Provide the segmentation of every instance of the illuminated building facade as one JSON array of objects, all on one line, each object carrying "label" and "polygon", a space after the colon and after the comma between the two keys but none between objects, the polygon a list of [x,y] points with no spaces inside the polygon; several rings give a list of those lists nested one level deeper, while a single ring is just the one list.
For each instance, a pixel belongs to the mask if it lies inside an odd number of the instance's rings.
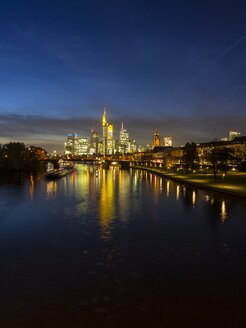
[{"label": "illuminated building facade", "polygon": [[145,152],[145,147],[144,147],[140,145],[137,147],[137,151],[140,152]]},{"label": "illuminated building facade", "polygon": [[135,153],[137,150],[137,145],[135,140],[129,140],[128,145],[128,153]]},{"label": "illuminated building facade", "polygon": [[65,147],[65,155],[78,156],[83,155],[87,155],[89,150],[89,145],[88,138],[82,138],[77,135],[77,134],[71,133],[73,134],[68,134],[64,145]]},{"label": "illuminated building facade", "polygon": [[81,138],[83,137],[79,138],[78,146],[77,147],[75,153],[76,156],[85,155],[87,155],[89,152],[89,142],[88,138]]},{"label": "illuminated building facade", "polygon": [[130,151],[129,138],[129,134],[125,128],[124,130],[123,121],[121,127],[120,131],[119,148],[118,146],[119,153],[123,154],[131,152]]},{"label": "illuminated building facade", "polygon": [[107,153],[108,155],[112,155],[113,153],[114,148],[113,131],[113,126],[112,124],[108,124],[107,135]]},{"label": "illuminated building facade", "polygon": [[240,132],[236,131],[229,131],[229,139],[227,140],[231,141],[236,138],[239,137],[240,137]]},{"label": "illuminated building facade", "polygon": [[160,136],[157,128],[156,127],[154,134],[152,146],[152,148],[157,147],[161,146],[160,145]]},{"label": "illuminated building facade", "polygon": [[98,154],[104,155],[103,154],[103,142],[101,141],[99,141],[98,146]]},{"label": "illuminated building facade", "polygon": [[91,155],[96,154],[100,153],[99,152],[99,138],[98,133],[94,130],[96,129],[92,129],[91,131],[90,146],[90,153]]},{"label": "illuminated building facade", "polygon": [[168,137],[164,137],[163,142],[164,140],[164,146],[167,147],[172,147],[172,137],[166,136]]},{"label": "illuminated building facade", "polygon": [[68,134],[64,145],[65,155],[70,155],[74,156],[77,149],[77,144],[78,146],[79,139],[77,134],[71,133],[72,134]]},{"label": "illuminated building facade", "polygon": [[104,108],[104,112],[102,116],[102,120],[103,138],[103,154],[106,155],[112,155],[114,151],[114,147],[113,132],[113,125],[108,123],[107,120],[106,111]]}]

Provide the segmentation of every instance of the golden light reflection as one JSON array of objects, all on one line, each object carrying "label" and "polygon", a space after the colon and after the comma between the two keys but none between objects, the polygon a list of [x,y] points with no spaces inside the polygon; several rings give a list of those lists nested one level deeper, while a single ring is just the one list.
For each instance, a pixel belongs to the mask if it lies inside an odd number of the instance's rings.
[{"label": "golden light reflection", "polygon": [[89,189],[90,181],[90,167],[89,167],[85,165],[78,165],[76,168],[77,172],[75,176],[74,177],[76,185],[76,193],[80,195],[81,197],[85,197],[86,194]]},{"label": "golden light reflection", "polygon": [[56,195],[57,189],[57,185],[56,181],[49,181],[46,186],[46,192],[47,198],[52,198]]},{"label": "golden light reflection", "polygon": [[138,170],[137,170],[134,175],[133,182],[134,190],[136,190],[138,181],[138,175],[137,177],[138,173]]},{"label": "golden light reflection", "polygon": [[181,186],[177,185],[176,192],[176,199],[179,200],[180,194],[180,187]]},{"label": "golden light reflection", "polygon": [[120,170],[119,173],[119,210],[120,218],[124,221],[126,221],[129,215],[129,210],[130,202],[129,198],[130,194],[130,175],[124,171]]},{"label": "golden light reflection", "polygon": [[160,178],[155,175],[153,175],[153,194],[155,203],[157,203],[159,201],[160,193]]},{"label": "golden light reflection", "polygon": [[152,184],[152,177],[151,173],[148,173],[148,185],[151,186]]},{"label": "golden light reflection", "polygon": [[157,186],[157,178],[155,174],[153,177],[153,182],[154,186],[153,186],[155,190]]},{"label": "golden light reflection", "polygon": [[192,202],[193,208],[195,206],[196,202],[196,193],[194,190],[192,193]]},{"label": "golden light reflection", "polygon": [[33,175],[30,175],[30,185],[29,189],[30,199],[33,200],[34,187],[35,187]]},{"label": "golden light reflection", "polygon": [[169,197],[170,193],[170,183],[171,182],[167,181],[167,191],[166,196]]},{"label": "golden light reflection", "polygon": [[228,216],[227,214],[226,205],[225,201],[223,200],[221,204],[221,211],[220,215],[222,223],[224,223]]},{"label": "golden light reflection", "polygon": [[104,238],[107,239],[110,237],[110,229],[109,231],[110,224],[113,218],[115,209],[114,208],[114,183],[113,176],[111,168],[109,171],[103,171],[100,198],[100,224],[102,229],[102,233]]},{"label": "golden light reflection", "polygon": [[75,192],[75,184],[76,172],[75,170],[72,174],[71,181],[72,181],[72,185],[73,193]]}]

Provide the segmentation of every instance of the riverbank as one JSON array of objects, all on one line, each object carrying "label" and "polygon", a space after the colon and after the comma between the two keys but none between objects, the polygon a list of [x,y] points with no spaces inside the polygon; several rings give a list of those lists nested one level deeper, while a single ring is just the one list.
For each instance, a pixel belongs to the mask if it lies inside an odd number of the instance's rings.
[{"label": "riverbank", "polygon": [[233,173],[229,173],[225,176],[219,174],[215,180],[214,176],[211,174],[193,174],[187,175],[175,173],[171,173],[161,170],[161,169],[138,166],[134,166],[133,169],[139,169],[147,171],[158,174],[175,181],[196,186],[202,189],[212,190],[213,191],[220,192],[234,196],[240,197],[246,199],[246,173],[239,172]]}]

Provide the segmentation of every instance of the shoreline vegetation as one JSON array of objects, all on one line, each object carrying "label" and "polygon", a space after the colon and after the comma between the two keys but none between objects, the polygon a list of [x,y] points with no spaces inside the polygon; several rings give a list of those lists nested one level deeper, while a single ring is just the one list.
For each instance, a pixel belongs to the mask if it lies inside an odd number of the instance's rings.
[{"label": "shoreline vegetation", "polygon": [[44,172],[46,168],[45,162],[40,161],[47,156],[47,152],[43,148],[33,146],[27,147],[22,143],[16,142],[12,142],[4,145],[0,145],[0,175],[5,176],[9,176],[15,174],[21,174],[25,175],[26,174]]},{"label": "shoreline vegetation", "polygon": [[223,193],[232,196],[240,197],[246,199],[246,172],[234,172],[225,174],[218,174],[215,178],[213,174],[205,174],[195,173],[191,174],[179,173],[173,173],[165,171],[159,168],[139,166],[131,166],[132,169],[144,170],[153,173],[157,174],[174,181],[195,186],[201,189],[203,189]]}]

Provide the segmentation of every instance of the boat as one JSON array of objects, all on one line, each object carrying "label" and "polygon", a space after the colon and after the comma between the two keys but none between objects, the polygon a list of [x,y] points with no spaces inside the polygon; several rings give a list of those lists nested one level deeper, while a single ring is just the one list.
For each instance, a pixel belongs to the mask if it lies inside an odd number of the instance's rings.
[{"label": "boat", "polygon": [[69,165],[64,165],[61,167],[57,169],[53,169],[46,172],[46,178],[50,179],[54,179],[63,177],[70,173],[74,170],[74,165],[71,163],[67,164]]},{"label": "boat", "polygon": [[61,178],[61,177],[65,176],[71,172],[72,170],[67,169],[63,169],[59,168],[61,169],[56,169],[46,172],[46,178],[53,179],[57,178]]}]

